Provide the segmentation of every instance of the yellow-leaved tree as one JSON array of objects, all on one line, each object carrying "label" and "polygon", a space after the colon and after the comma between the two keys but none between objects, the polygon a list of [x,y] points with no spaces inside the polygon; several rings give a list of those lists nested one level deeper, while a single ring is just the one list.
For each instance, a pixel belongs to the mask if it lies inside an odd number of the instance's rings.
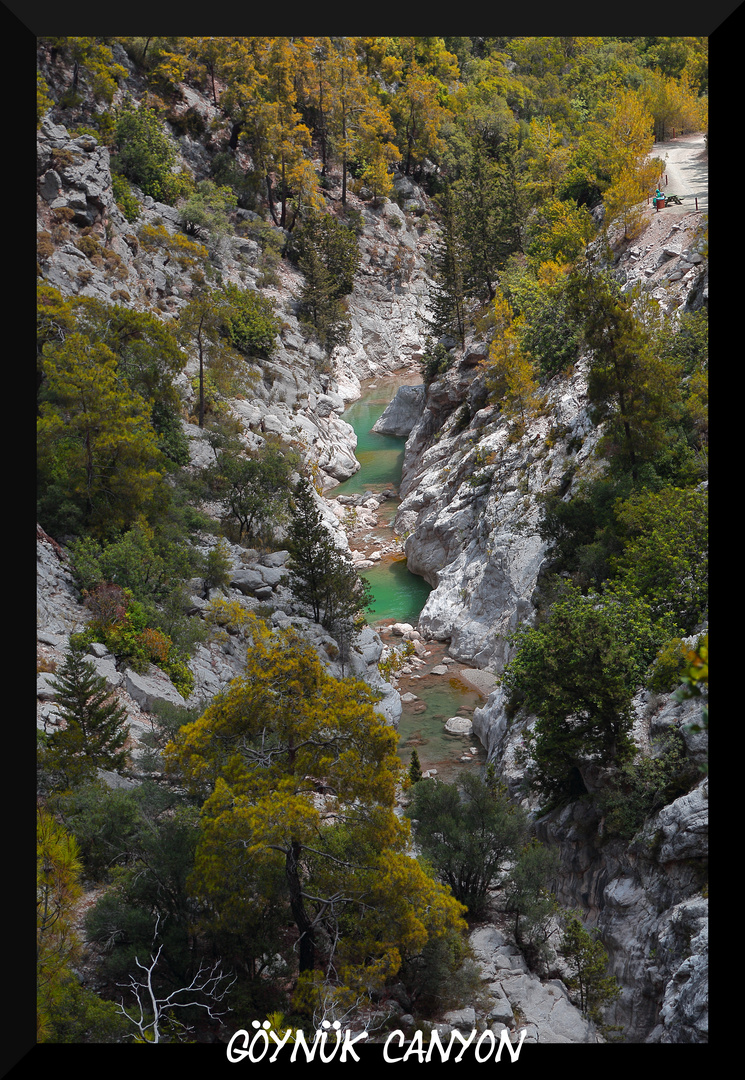
[{"label": "yellow-leaved tree", "polygon": [[[397,972],[403,960],[420,951],[429,938],[463,929],[461,905],[408,854],[409,827],[395,815],[395,789],[402,767],[396,752],[397,734],[375,710],[376,696],[361,680],[331,678],[308,642],[293,629],[272,633],[257,619],[252,619],[245,674],[212,702],[200,719],[182,728],[167,751],[168,763],[193,793],[203,798],[201,832],[190,888],[212,923],[244,938],[259,934],[280,911],[295,930],[280,946],[290,973],[297,977],[295,1007],[313,1013],[320,996],[330,994],[345,1008]],[[236,903],[236,885],[240,884],[240,903]]]},{"label": "yellow-leaved tree", "polygon": [[521,427],[539,405],[539,392],[532,361],[521,348],[519,332],[519,319],[514,319],[510,304],[502,293],[498,292],[495,298],[493,308],[495,327],[486,368],[486,384],[492,400],[500,404],[503,414],[518,419]]}]

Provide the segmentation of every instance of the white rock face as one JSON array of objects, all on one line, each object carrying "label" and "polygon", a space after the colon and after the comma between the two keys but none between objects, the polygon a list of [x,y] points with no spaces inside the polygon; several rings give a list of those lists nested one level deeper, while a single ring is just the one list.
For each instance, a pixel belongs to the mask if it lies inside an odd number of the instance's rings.
[{"label": "white rock face", "polygon": [[[580,364],[571,379],[556,378],[549,387],[549,407],[528,423],[524,436],[515,440],[511,424],[492,407],[481,408],[472,416],[470,426],[459,430],[457,412],[450,400],[450,413],[442,416],[448,385],[456,401],[475,396],[479,386],[475,369],[461,366],[429,389],[426,408],[407,441],[402,500],[396,518],[396,531],[407,536],[405,547],[408,568],[433,586],[419,620],[419,629],[429,636],[450,641],[449,650],[456,659],[499,672],[511,655],[506,636],[532,615],[531,599],[545,555],[545,544],[538,533],[540,494],[556,488],[569,468],[587,460],[597,438],[586,412],[585,375]],[[431,431],[439,431],[434,442]]]},{"label": "white rock face", "polygon": [[565,987],[558,979],[543,981],[529,970],[521,952],[495,926],[485,926],[472,931],[469,940],[480,968],[489,1002],[487,1018],[495,1031],[505,1026],[520,1033],[525,1029],[525,1043],[595,1043],[599,1041],[595,1028],[570,1001]]}]

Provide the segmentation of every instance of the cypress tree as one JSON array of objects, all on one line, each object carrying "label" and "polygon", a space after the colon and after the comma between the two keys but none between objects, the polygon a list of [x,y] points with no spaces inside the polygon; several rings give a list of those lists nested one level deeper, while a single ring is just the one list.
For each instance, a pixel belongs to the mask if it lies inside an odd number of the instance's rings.
[{"label": "cypress tree", "polygon": [[422,778],[422,772],[417,750],[413,748],[410,759],[409,778],[412,784],[418,783]]}]

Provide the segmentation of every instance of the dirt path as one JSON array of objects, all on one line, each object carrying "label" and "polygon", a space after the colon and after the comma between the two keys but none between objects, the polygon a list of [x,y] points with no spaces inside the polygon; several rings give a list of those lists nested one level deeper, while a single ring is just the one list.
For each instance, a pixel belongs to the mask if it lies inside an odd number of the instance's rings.
[{"label": "dirt path", "polygon": [[654,144],[651,155],[664,161],[662,189],[679,197],[684,205],[675,208],[687,212],[696,210],[708,212],[708,153],[703,133],[677,137],[673,140]]}]

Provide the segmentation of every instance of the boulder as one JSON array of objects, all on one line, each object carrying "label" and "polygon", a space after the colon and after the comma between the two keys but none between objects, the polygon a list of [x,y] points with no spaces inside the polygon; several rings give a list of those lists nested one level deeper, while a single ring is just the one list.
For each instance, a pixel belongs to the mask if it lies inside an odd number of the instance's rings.
[{"label": "boulder", "polygon": [[151,712],[156,702],[165,702],[180,706],[186,706],[186,701],[176,689],[168,677],[157,669],[151,666],[149,674],[139,674],[127,668],[124,673],[124,687],[133,699],[146,711]]},{"label": "boulder", "polygon": [[473,727],[472,719],[456,716],[448,719],[445,723],[445,730],[452,734],[463,734],[461,735],[471,734]]},{"label": "boulder", "polygon": [[425,405],[425,385],[406,385],[400,387],[391,402],[371,429],[377,433],[401,437],[408,437],[421,415]]}]

